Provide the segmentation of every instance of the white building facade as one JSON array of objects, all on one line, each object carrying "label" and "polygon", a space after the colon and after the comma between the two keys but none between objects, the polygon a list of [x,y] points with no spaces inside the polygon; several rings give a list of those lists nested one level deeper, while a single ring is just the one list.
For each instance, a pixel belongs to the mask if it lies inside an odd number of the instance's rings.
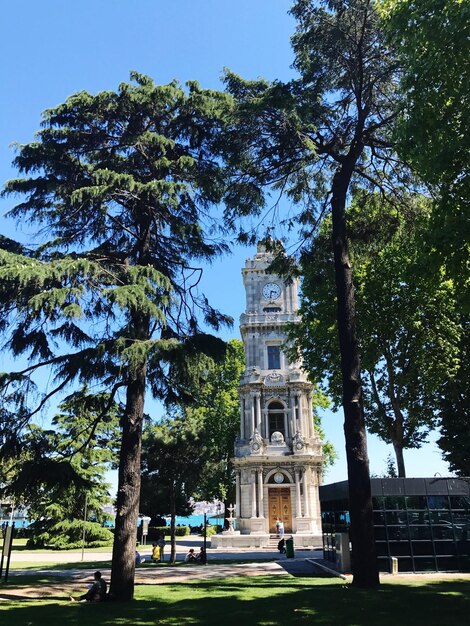
[{"label": "white building facade", "polygon": [[314,428],[312,409],[312,386],[299,363],[290,363],[281,348],[286,339],[286,324],[298,321],[298,281],[287,282],[268,271],[274,256],[260,243],[254,259],[248,259],[242,272],[246,295],[246,309],[240,320],[240,329],[245,348],[246,368],[240,382],[240,433],[235,445],[236,497],[235,517],[238,536],[229,535],[219,536],[212,545],[262,546],[269,544],[270,536],[276,532],[276,520],[281,518],[287,536],[293,535],[295,546],[321,546],[321,517],[319,495],[322,472],[322,453],[321,442]]}]

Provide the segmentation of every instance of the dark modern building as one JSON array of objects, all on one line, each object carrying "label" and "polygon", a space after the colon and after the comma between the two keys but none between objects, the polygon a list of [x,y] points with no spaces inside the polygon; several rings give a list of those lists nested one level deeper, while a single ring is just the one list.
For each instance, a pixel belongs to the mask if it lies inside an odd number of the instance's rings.
[{"label": "dark modern building", "polygon": [[[371,480],[373,505],[375,541],[380,571],[390,571],[391,557],[396,557],[398,561],[398,571],[405,572],[440,571],[470,571],[470,478],[384,478]],[[323,537],[325,557],[335,561],[335,533],[347,532],[349,525],[348,482],[344,481],[320,487]]]}]

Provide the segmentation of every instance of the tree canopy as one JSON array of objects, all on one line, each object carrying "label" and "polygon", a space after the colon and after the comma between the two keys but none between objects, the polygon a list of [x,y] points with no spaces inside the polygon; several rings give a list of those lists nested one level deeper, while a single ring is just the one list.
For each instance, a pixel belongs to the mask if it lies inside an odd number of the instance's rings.
[{"label": "tree canopy", "polygon": [[[150,78],[134,73],[130,84],[122,83],[116,92],[76,93],[61,105],[44,113],[42,127],[35,141],[19,147],[14,163],[24,177],[7,182],[4,194],[24,196],[9,214],[36,229],[37,245],[15,249],[7,239],[0,253],[0,310],[4,346],[15,356],[29,359],[27,366],[1,375],[3,409],[0,436],[1,442],[13,450],[27,422],[41,411],[55,394],[65,394],[70,386],[86,384],[108,392],[110,403],[123,392],[122,439],[119,466],[116,526],[110,593],[124,600],[133,596],[135,538],[140,486],[140,460],[142,421],[146,390],[168,403],[187,396],[187,381],[194,373],[189,363],[198,361],[201,351],[214,355],[223,351],[222,342],[200,331],[199,318],[214,328],[231,321],[212,308],[197,287],[201,274],[197,261],[209,261],[226,250],[213,231],[209,210],[221,199],[222,177],[218,161],[213,155],[212,146],[228,96],[203,90],[194,82],[184,89],[175,82],[157,87]],[[45,390],[37,387],[38,373],[47,370],[53,383]]]},{"label": "tree canopy", "polygon": [[[17,458],[6,461],[8,478],[1,491],[15,502],[27,507],[30,518],[34,520],[30,527],[28,544],[36,547],[75,548],[82,546],[83,538],[88,546],[111,545],[113,534],[102,526],[112,518],[104,512],[104,506],[112,502],[105,479],[105,472],[116,464],[117,459],[119,435],[119,405],[111,404],[105,420],[99,418],[103,405],[108,405],[108,394],[89,394],[85,389],[76,392],[59,406],[59,411],[51,420],[51,428],[47,430],[31,423],[24,434],[20,453]],[[84,513],[86,509],[87,515],[84,534]]]},{"label": "tree canopy", "polygon": [[[354,567],[354,585],[372,588],[379,583],[373,537],[369,471],[363,411],[360,372],[360,352],[357,338],[354,291],[346,228],[345,209],[351,193],[358,185],[399,195],[408,175],[394,151],[393,124],[396,114],[397,65],[395,56],[385,40],[374,0],[297,0],[290,11],[298,22],[292,40],[298,77],[287,83],[245,80],[229,72],[226,77],[227,90],[236,98],[231,132],[227,134],[226,145],[229,164],[233,169],[233,184],[226,200],[231,214],[259,214],[268,203],[267,188],[274,194],[287,194],[298,206],[298,211],[292,210],[287,226],[299,227],[305,241],[310,241],[325,213],[332,211],[331,234],[334,253],[339,344],[342,379],[342,397],[350,495],[351,531]],[[275,197],[270,208],[276,216],[277,201]]]},{"label": "tree canopy", "polygon": [[468,358],[468,333],[470,302],[470,222],[469,218],[470,178],[470,140],[468,130],[470,111],[468,88],[470,77],[470,7],[468,3],[456,0],[382,0],[380,4],[384,26],[399,55],[402,71],[401,91],[403,95],[397,127],[398,149],[412,164],[421,177],[429,186],[435,205],[431,230],[427,239],[429,264],[438,267],[444,266],[447,277],[454,282],[459,305],[454,318],[464,330],[461,339],[458,371],[451,370],[440,394],[440,414],[442,433],[439,443],[452,469],[464,475],[469,473],[470,443],[464,433],[469,423],[467,362]]},{"label": "tree canopy", "polygon": [[459,357],[458,366],[455,372],[446,379],[439,393],[439,415],[441,435],[438,443],[451,470],[462,476],[470,476],[470,398],[469,394],[470,384],[470,375],[468,366],[470,355],[470,326],[467,315],[461,316],[459,320],[462,326],[462,331],[459,344]]},{"label": "tree canopy", "polygon": [[468,88],[470,80],[470,45],[468,34],[470,27],[470,5],[460,0],[381,0],[380,4],[384,27],[398,52],[401,66],[401,111],[397,126],[398,149],[412,164],[421,177],[430,185],[437,207],[434,216],[433,241],[440,262],[444,259],[456,282],[458,282],[468,310],[469,304],[470,231],[469,210],[470,186],[470,140],[468,130],[470,115]]},{"label": "tree canopy", "polygon": [[[444,382],[457,371],[459,360],[459,347],[462,329],[456,316],[457,308],[454,285],[442,270],[432,271],[422,242],[427,237],[431,221],[431,204],[424,198],[410,198],[408,210],[398,211],[381,198],[361,193],[356,196],[347,212],[362,357],[365,411],[368,428],[394,447],[399,475],[405,476],[403,449],[420,447],[428,431],[438,424],[439,399]],[[330,227],[327,217],[309,252],[304,255],[301,271],[304,276],[302,287],[301,324],[290,332],[312,377],[322,383],[337,406],[341,401],[341,383],[335,302],[332,250],[328,235]]]},{"label": "tree canopy", "polygon": [[234,451],[234,444],[240,428],[240,411],[239,388],[240,377],[244,369],[244,350],[243,343],[239,340],[230,340],[227,345],[225,358],[221,363],[212,362],[208,367],[205,384],[201,387],[199,396],[194,406],[186,408],[187,412],[200,420],[202,429],[201,436],[206,452],[206,459],[204,467],[199,478],[197,492],[202,499],[211,500],[215,498],[229,503],[234,501],[234,476],[232,462]]},{"label": "tree canopy", "polygon": [[170,526],[171,542],[170,562],[174,564],[176,557],[175,530],[175,515],[187,515],[191,510],[190,500],[198,485],[206,462],[207,450],[202,434],[203,428],[201,421],[194,415],[189,415],[181,411],[174,416],[165,418],[149,426],[145,431],[143,443],[142,467],[141,510],[153,516],[169,513],[171,518]]}]

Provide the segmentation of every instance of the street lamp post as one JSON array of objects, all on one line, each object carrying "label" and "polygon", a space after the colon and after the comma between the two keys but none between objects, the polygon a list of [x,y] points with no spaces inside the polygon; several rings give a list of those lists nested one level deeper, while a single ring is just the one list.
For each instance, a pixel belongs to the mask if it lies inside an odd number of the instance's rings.
[{"label": "street lamp post", "polygon": [[204,510],[204,521],[203,542],[203,547],[204,551],[203,564],[206,565],[207,563],[206,542],[207,544],[207,512],[208,511]]},{"label": "street lamp post", "polygon": [[85,540],[86,534],[87,509],[88,501],[88,495],[86,492],[85,497],[85,501],[84,514],[83,523],[82,544],[82,551],[81,560],[84,561]]}]

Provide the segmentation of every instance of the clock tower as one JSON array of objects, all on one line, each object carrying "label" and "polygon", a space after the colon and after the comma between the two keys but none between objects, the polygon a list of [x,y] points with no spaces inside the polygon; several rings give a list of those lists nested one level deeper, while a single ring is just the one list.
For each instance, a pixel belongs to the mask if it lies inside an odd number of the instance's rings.
[{"label": "clock tower", "polygon": [[[295,546],[321,545],[321,520],[319,494],[322,472],[322,454],[321,441],[314,428],[312,409],[312,386],[299,362],[290,362],[283,351],[287,324],[298,322],[298,280],[286,281],[269,271],[274,256],[261,242],[253,259],[248,259],[242,272],[246,295],[246,308],[240,319],[240,328],[245,350],[246,368],[240,382],[240,432],[236,442],[234,464],[236,475],[236,526],[241,535],[232,538],[232,545],[263,546],[269,543],[270,535],[276,532],[276,519],[282,520],[286,535],[293,535]],[[227,536],[219,545],[230,545]]]}]

